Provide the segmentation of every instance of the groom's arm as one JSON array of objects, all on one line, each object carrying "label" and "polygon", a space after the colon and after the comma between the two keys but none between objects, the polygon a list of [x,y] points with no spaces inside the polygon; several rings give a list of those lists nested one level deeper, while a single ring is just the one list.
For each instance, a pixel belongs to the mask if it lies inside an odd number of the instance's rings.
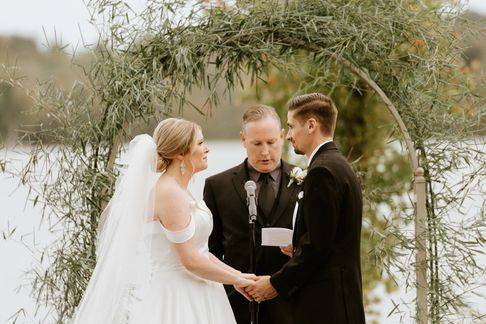
[{"label": "groom's arm", "polygon": [[325,168],[321,167],[317,167],[310,170],[304,183],[304,192],[303,217],[307,231],[298,240],[295,251],[291,259],[276,273],[270,278],[270,282],[280,295],[289,297],[303,285],[312,275],[316,271],[325,263],[334,245],[339,219],[339,208],[341,195],[337,184],[332,174]]},{"label": "groom's arm", "polygon": [[217,206],[211,182],[206,179],[204,188],[203,193],[203,198],[207,206],[210,210],[212,214],[213,220],[213,229],[208,242],[210,252],[218,258],[222,260],[224,253],[223,242],[223,229],[221,219],[217,209]]}]

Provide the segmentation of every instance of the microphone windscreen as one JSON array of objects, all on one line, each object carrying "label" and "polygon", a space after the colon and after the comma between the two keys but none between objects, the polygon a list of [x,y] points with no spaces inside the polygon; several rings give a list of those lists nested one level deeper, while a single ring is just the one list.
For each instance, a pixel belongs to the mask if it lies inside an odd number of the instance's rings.
[{"label": "microphone windscreen", "polygon": [[253,193],[253,195],[256,189],[256,183],[254,181],[250,180],[245,183],[244,187],[248,194],[249,193]]}]

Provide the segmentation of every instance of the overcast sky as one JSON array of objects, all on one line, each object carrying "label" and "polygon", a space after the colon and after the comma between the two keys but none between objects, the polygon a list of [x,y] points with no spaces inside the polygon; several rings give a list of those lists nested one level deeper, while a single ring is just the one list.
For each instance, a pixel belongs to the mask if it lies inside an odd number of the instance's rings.
[{"label": "overcast sky", "polygon": [[[89,23],[89,15],[82,0],[0,0],[0,35],[18,35],[35,38],[39,44],[45,44],[46,40],[45,33],[48,40],[52,41],[56,37],[64,43],[69,43],[73,46],[82,46],[82,36],[88,42],[96,40],[97,34],[95,30]],[[486,0],[470,0],[469,5],[470,9],[486,15]],[[131,4],[138,7],[144,4],[146,0],[129,0]]]}]

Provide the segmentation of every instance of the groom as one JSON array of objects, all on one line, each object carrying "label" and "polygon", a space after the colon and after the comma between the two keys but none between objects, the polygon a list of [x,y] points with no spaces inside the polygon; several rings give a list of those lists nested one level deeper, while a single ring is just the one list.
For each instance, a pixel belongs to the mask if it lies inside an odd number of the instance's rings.
[{"label": "groom", "polygon": [[293,237],[293,254],[290,260],[278,271],[271,276],[262,276],[254,285],[247,288],[247,292],[258,301],[267,300],[279,295],[289,299],[295,323],[365,323],[362,295],[360,260],[360,243],[362,212],[362,194],[359,181],[346,159],[341,155],[333,141],[333,137],[337,118],[337,109],[329,97],[319,93],[313,93],[296,97],[290,101],[288,109],[288,133],[287,138],[292,144],[296,153],[307,155],[309,163],[307,175],[304,181],[302,197],[299,201]]},{"label": "groom", "polygon": [[[261,228],[268,227],[282,227],[291,228],[293,209],[300,187],[295,184],[288,186],[290,178],[289,173],[293,166],[281,160],[284,135],[278,115],[272,107],[257,104],[244,112],[242,129],[240,136],[247,153],[247,159],[237,166],[206,179],[204,190],[204,199],[213,215],[213,230],[209,240],[209,249],[216,256],[232,267],[243,272],[249,272],[249,236],[248,211],[244,186],[246,181],[253,180],[257,185],[256,194],[258,206],[256,248],[256,274],[266,274],[273,273],[279,269],[288,261],[289,257],[283,254],[278,247],[260,246]],[[292,324],[288,303],[281,297],[259,304],[259,324]],[[230,302],[238,324],[250,324],[249,303],[243,296],[226,286]]]}]

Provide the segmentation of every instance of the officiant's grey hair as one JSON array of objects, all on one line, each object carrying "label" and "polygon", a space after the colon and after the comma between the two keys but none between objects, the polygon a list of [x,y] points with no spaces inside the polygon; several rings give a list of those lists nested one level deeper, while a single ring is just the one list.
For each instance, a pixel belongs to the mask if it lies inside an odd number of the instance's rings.
[{"label": "officiant's grey hair", "polygon": [[261,104],[257,104],[250,107],[246,110],[243,116],[242,127],[243,132],[245,131],[245,127],[248,123],[257,121],[261,120],[265,118],[270,118],[274,119],[277,123],[280,130],[281,126],[281,121],[276,111],[273,107]]}]

